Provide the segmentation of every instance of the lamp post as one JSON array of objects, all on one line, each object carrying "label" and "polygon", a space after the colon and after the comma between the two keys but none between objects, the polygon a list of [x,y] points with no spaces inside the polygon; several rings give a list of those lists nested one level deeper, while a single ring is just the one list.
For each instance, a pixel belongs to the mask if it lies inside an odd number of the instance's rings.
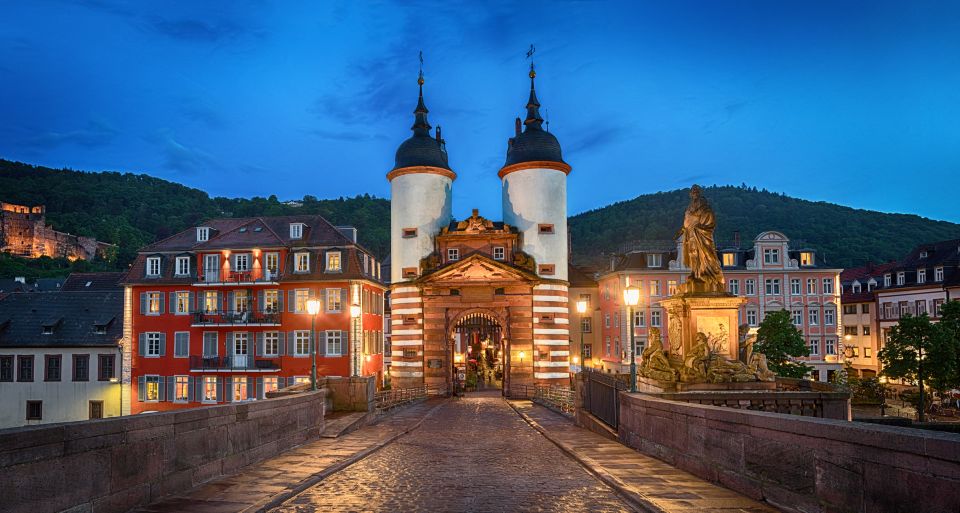
[{"label": "lamp post", "polygon": [[587,307],[587,302],[584,300],[578,300],[576,303],[576,307],[577,311],[580,315],[580,348],[579,355],[585,366],[586,360],[584,356],[584,346],[583,321]]},{"label": "lamp post", "polygon": [[629,286],[623,290],[624,301],[627,307],[627,319],[629,331],[630,349],[630,360],[631,392],[637,392],[637,374],[635,352],[633,310],[639,303],[640,292],[639,288],[633,286]]},{"label": "lamp post", "polygon": [[355,377],[360,375],[360,369],[361,363],[359,339],[357,328],[358,319],[361,314],[361,307],[357,304],[352,304],[350,307],[350,312],[351,322],[353,327],[352,331],[353,343],[353,353],[354,367],[352,375]]},{"label": "lamp post", "polygon": [[309,299],[307,302],[307,311],[311,318],[311,336],[310,340],[311,346],[311,357],[312,361],[311,368],[311,390],[316,391],[317,389],[317,349],[315,323],[316,317],[320,310],[320,301],[317,299]]}]

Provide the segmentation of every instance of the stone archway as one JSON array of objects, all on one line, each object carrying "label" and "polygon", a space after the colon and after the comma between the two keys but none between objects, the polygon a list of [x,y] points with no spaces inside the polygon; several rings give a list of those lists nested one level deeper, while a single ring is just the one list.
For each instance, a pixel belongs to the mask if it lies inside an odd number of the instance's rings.
[{"label": "stone archway", "polygon": [[[484,351],[485,358],[495,357],[492,373],[499,369],[502,374],[502,390],[509,390],[510,358],[506,357],[510,354],[509,319],[509,312],[507,308],[474,307],[448,310],[447,334],[449,361],[455,363],[450,368],[448,384],[452,385],[455,381],[453,374],[457,366],[454,354],[462,354],[464,367],[469,368],[470,358],[479,359],[479,355],[470,351],[476,349]],[[489,348],[483,344],[490,344]]]}]

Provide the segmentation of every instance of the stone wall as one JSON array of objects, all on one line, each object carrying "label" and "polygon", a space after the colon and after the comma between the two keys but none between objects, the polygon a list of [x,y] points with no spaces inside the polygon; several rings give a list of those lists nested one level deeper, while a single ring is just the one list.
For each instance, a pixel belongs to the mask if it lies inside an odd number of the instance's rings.
[{"label": "stone wall", "polygon": [[841,392],[785,391],[706,391],[702,392],[686,392],[651,394],[650,395],[668,400],[748,410],[844,420],[851,420],[852,416],[849,393]]},{"label": "stone wall", "polygon": [[324,427],[324,391],[255,402],[196,408],[171,412],[4,430],[0,432],[0,509],[11,513],[71,510],[78,512],[123,512],[166,495],[183,492],[203,482],[273,456],[299,444],[318,439]]},{"label": "stone wall", "polygon": [[763,500],[787,512],[821,513],[834,512],[876,513],[897,512],[955,513],[960,510],[960,438],[955,435],[904,428],[683,403],[637,394],[621,394],[620,439],[622,443],[701,477],[759,500]]}]

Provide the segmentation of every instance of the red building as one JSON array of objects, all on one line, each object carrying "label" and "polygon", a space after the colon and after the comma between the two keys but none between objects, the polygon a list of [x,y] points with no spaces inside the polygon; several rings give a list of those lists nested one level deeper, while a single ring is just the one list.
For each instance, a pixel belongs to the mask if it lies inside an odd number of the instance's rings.
[{"label": "red building", "polygon": [[[131,384],[130,413],[157,411],[263,398],[267,391],[310,380],[312,360],[312,324],[315,320],[318,376],[378,375],[382,383],[383,356],[383,284],[380,279],[380,264],[369,251],[357,244],[355,228],[335,227],[318,215],[212,220],[141,249],[126,278],[125,315],[129,329],[125,358],[130,374],[123,379]],[[308,312],[308,301],[319,300],[319,312],[314,316]]]}]

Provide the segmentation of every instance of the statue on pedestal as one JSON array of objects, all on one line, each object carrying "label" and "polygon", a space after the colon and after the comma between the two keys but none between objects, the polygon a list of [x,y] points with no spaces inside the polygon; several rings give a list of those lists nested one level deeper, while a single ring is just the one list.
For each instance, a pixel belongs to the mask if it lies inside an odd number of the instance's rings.
[{"label": "statue on pedestal", "polygon": [[659,328],[651,328],[650,335],[650,342],[647,348],[645,348],[641,356],[641,366],[639,370],[642,376],[658,380],[664,382],[673,382],[677,380],[677,372],[672,368],[667,356],[664,352]]},{"label": "statue on pedestal", "polygon": [[701,187],[693,185],[690,191],[690,203],[685,213],[683,225],[679,233],[683,235],[683,262],[692,270],[682,288],[685,293],[705,292],[710,293],[724,293],[723,276],[720,263],[718,259],[713,235],[716,224],[716,220],[714,212],[702,194]]}]

